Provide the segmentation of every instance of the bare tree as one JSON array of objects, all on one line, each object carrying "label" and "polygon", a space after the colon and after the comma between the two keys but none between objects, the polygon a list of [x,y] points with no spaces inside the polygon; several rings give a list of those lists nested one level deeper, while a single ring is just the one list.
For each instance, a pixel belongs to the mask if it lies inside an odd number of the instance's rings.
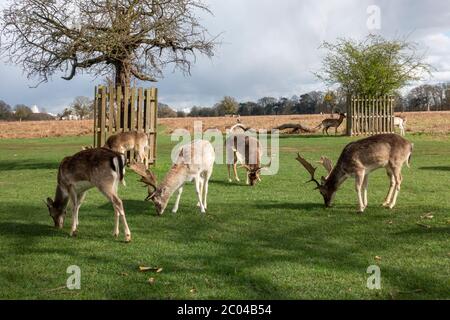
[{"label": "bare tree", "polygon": [[92,118],[93,114],[94,107],[94,103],[90,98],[82,96],[77,96],[74,100],[71,105],[71,108],[73,111],[79,118],[81,120],[88,118]]},{"label": "bare tree", "polygon": [[8,8],[3,10],[1,21],[1,43],[0,52],[12,62],[21,66],[29,78],[36,78],[41,82],[45,82],[56,73],[65,72],[63,79],[70,80],[79,72],[86,72],[98,76],[104,76],[114,71],[116,85],[128,86],[132,79],[147,81],[155,81],[163,76],[163,70],[167,65],[172,65],[186,74],[190,73],[191,64],[195,61],[196,52],[212,57],[217,42],[199,22],[198,15],[204,13],[210,13],[208,7],[198,0],[13,0]]}]

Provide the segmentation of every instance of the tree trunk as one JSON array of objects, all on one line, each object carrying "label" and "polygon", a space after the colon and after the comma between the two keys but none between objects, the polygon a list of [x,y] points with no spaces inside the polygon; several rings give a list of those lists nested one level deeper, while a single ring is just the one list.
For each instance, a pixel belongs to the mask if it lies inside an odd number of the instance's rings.
[{"label": "tree trunk", "polygon": [[[131,85],[131,74],[129,66],[126,62],[123,62],[115,64],[116,73],[115,74],[115,85],[116,89],[119,85],[123,91],[126,87],[130,87]],[[124,111],[125,107],[124,104],[124,100],[122,99],[120,107],[120,128],[121,128],[125,129],[127,128],[124,128]],[[128,119],[132,118],[131,117],[131,108],[129,108],[128,111]],[[131,122],[128,123],[128,127],[127,129],[133,129],[131,123]]]},{"label": "tree trunk", "polygon": [[115,71],[115,86],[121,86],[122,88],[129,87],[130,87],[131,81],[131,74],[129,64],[125,62],[123,62],[115,64],[116,73]]}]

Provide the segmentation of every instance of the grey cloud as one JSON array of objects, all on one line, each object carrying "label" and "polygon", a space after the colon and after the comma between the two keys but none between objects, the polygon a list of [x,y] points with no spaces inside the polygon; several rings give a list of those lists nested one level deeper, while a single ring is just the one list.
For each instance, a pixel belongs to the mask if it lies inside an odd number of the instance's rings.
[{"label": "grey cloud", "polygon": [[[311,73],[320,67],[322,52],[318,48],[322,40],[332,41],[338,37],[363,38],[368,32],[366,25],[367,17],[367,6],[374,4],[380,6],[382,15],[382,25],[381,34],[388,37],[395,37],[411,33],[410,38],[420,43],[423,49],[427,48],[432,62],[440,68],[437,79],[441,80],[450,73],[449,61],[450,53],[439,47],[449,38],[450,26],[450,2],[445,0],[433,1],[344,0],[340,1],[298,0],[209,0],[209,4],[215,16],[204,16],[203,19],[212,34],[223,33],[221,37],[223,43],[212,60],[199,57],[190,77],[185,77],[179,73],[172,73],[172,69],[166,69],[165,78],[156,84],[160,93],[160,100],[180,109],[196,105],[211,105],[225,95],[231,95],[240,100],[251,100],[267,95],[276,96],[289,96],[315,89],[326,89]],[[22,77],[19,69],[0,65],[0,99],[4,99],[12,103],[22,102],[39,105],[55,111],[78,95],[92,96],[94,86],[97,82],[85,76],[69,82],[57,79],[36,89],[28,89],[27,85],[33,84]],[[434,40],[430,37],[444,35],[443,41]]]}]

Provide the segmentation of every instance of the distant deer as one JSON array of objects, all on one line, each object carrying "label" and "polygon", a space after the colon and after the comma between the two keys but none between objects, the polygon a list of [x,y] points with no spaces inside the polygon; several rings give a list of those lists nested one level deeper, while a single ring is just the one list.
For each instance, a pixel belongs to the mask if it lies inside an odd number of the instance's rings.
[{"label": "distant deer", "polygon": [[339,113],[339,117],[338,119],[334,119],[330,118],[323,120],[321,124],[314,129],[317,129],[322,128],[322,131],[324,135],[325,133],[329,136],[328,131],[329,129],[334,127],[335,129],[335,135],[337,135],[337,131],[338,129],[341,125],[343,121],[346,117],[344,113]]},{"label": "distant deer", "polygon": [[106,142],[105,147],[117,152],[124,154],[130,150],[134,150],[138,155],[139,161],[144,163],[148,168],[148,155],[146,151],[148,147],[148,136],[145,132],[130,131],[128,132],[123,132],[113,135],[108,138]]},{"label": "distant deer", "polygon": [[129,167],[135,172],[142,177],[141,181],[148,185],[148,196],[145,200],[151,200],[154,204],[158,215],[162,215],[164,212],[170,199],[174,192],[178,191],[177,199],[172,211],[174,213],[178,212],[179,202],[183,191],[183,187],[186,182],[194,180],[198,199],[198,203],[201,213],[205,213],[207,208],[208,183],[213,171],[213,167],[215,160],[215,152],[213,147],[210,142],[203,140],[197,140],[189,144],[182,146],[179,154],[174,164],[171,168],[162,182],[158,185],[156,177],[151,170],[147,169],[141,164],[133,164]]},{"label": "distant deer", "polygon": [[94,148],[79,152],[72,156],[64,158],[59,167],[57,179],[57,185],[54,200],[48,197],[46,202],[50,215],[53,219],[55,227],[59,228],[63,228],[67,205],[70,199],[72,206],[72,221],[71,236],[76,236],[78,227],[78,215],[79,209],[85,197],[86,191],[95,187],[106,196],[113,206],[115,214],[115,226],[113,234],[116,238],[119,234],[119,220],[121,217],[125,235],[125,241],[131,241],[131,234],[126,219],[123,204],[117,193],[118,185],[123,179],[124,175],[125,157],[124,155],[105,148]]},{"label": "distant deer", "polygon": [[398,116],[394,117],[394,126],[398,127],[400,130],[400,134],[401,136],[405,136],[406,134],[406,130],[407,118],[405,117]]},{"label": "distant deer", "polygon": [[368,185],[368,175],[373,171],[379,168],[385,168],[390,179],[390,188],[384,203],[384,207],[394,208],[395,206],[402,182],[401,170],[405,162],[409,168],[413,148],[413,144],[396,134],[381,134],[350,143],[344,149],[334,169],[330,160],[323,156],[321,162],[328,171],[328,177],[322,177],[320,184],[314,177],[316,169],[299,154],[297,159],[311,175],[311,182],[315,182],[322,196],[327,207],[331,206],[337,191],[341,184],[350,176],[354,176],[356,181],[356,190],[358,197],[359,206],[358,211],[363,214],[368,205],[367,191]]},{"label": "distant deer", "polygon": [[247,170],[246,181],[247,185],[254,186],[257,181],[261,181],[260,174],[262,169],[269,166],[262,166],[261,163],[262,150],[258,139],[250,136],[240,134],[228,136],[226,143],[227,162],[228,172],[228,176],[229,182],[232,182],[231,175],[231,166],[233,166],[235,180],[240,182],[237,172],[237,164],[239,163]]}]

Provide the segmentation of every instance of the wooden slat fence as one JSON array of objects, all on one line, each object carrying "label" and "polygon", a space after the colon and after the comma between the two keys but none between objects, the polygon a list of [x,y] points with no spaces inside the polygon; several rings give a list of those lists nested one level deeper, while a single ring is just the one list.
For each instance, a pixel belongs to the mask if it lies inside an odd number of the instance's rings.
[{"label": "wooden slat fence", "polygon": [[372,135],[386,133],[394,133],[394,98],[390,96],[374,97],[364,96],[352,96],[348,98],[347,115],[347,135],[351,136],[366,135]]},{"label": "wooden slat fence", "polygon": [[[156,143],[157,109],[158,101],[157,97],[158,93],[156,88],[126,88],[107,86],[100,86],[95,88],[94,128],[94,147],[102,147],[109,136],[120,132],[124,132],[136,130],[140,132],[145,132],[149,137],[149,164],[155,164],[156,160]],[[130,159],[135,159],[134,151],[132,151],[126,156]]]}]

